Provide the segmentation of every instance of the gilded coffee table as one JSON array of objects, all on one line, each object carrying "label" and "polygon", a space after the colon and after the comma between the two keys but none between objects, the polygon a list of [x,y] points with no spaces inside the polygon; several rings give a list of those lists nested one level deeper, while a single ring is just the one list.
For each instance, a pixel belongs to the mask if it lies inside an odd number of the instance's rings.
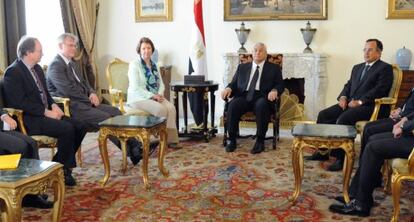
[{"label": "gilded coffee table", "polygon": [[158,166],[160,171],[164,176],[168,176],[168,172],[164,167],[163,163],[167,137],[166,130],[166,118],[153,116],[144,116],[123,115],[110,118],[100,123],[99,138],[99,147],[102,159],[104,164],[105,174],[102,182],[102,186],[105,186],[110,176],[110,166],[107,148],[107,139],[110,134],[116,137],[120,140],[122,152],[122,172],[125,174],[127,166],[127,158],[126,141],[130,138],[135,138],[143,143],[143,162],[142,167],[144,184],[146,189],[150,188],[148,180],[148,164],[149,152],[150,136],[152,135],[160,138],[160,146],[158,154]]},{"label": "gilded coffee table", "polygon": [[298,124],[292,128],[292,134],[294,137],[292,151],[292,162],[295,180],[295,190],[289,200],[294,204],[300,192],[303,175],[303,147],[335,149],[343,149],[345,152],[345,158],[343,172],[344,176],[343,183],[343,193],[345,201],[349,203],[349,183],[355,157],[354,144],[354,140],[357,134],[355,127],[345,125],[323,124]]},{"label": "gilded coffee table", "polygon": [[37,194],[44,193],[49,186],[53,188],[54,192],[53,221],[58,222],[62,212],[65,189],[62,165],[54,162],[29,159],[21,159],[18,168],[14,170],[0,170],[0,199],[4,199],[5,205],[4,207],[0,202],[0,211],[2,221],[9,222],[21,221],[21,216],[22,198],[27,194]]}]

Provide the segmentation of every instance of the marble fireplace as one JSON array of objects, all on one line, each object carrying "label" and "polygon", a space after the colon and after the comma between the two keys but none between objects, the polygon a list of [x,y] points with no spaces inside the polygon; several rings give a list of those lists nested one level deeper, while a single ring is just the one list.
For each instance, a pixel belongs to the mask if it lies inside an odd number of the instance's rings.
[{"label": "marble fireplace", "polygon": [[[304,118],[308,120],[316,120],[319,111],[325,107],[325,101],[327,78],[327,72],[326,67],[327,55],[316,53],[283,53],[282,68],[282,75],[284,79],[297,79],[304,78]],[[225,69],[223,79],[223,83],[225,87],[231,80],[237,68],[237,66],[243,58],[250,54],[240,55],[237,53],[227,53],[223,55],[225,63]],[[276,58],[278,54],[274,53],[268,53]]]}]

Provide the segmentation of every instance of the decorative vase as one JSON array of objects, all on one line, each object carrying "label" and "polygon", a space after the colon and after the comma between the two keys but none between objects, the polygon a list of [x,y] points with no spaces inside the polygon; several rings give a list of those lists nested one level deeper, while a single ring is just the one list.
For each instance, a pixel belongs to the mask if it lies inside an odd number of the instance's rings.
[{"label": "decorative vase", "polygon": [[397,50],[396,57],[396,62],[401,69],[403,70],[407,70],[409,69],[412,57],[412,55],[411,50],[408,49],[404,47]]},{"label": "decorative vase", "polygon": [[244,49],[244,45],[247,41],[248,36],[250,32],[250,29],[246,29],[245,26],[244,22],[242,22],[241,25],[240,29],[235,29],[236,34],[239,41],[241,45],[241,47],[238,51],[239,54],[243,53],[247,53],[247,51],[245,47]]},{"label": "decorative vase", "polygon": [[314,35],[317,30],[318,29],[312,28],[311,29],[311,25],[309,21],[306,24],[306,28],[301,28],[300,30],[302,33],[304,41],[307,46],[303,51],[303,53],[313,53],[312,49],[309,46],[311,43]]}]

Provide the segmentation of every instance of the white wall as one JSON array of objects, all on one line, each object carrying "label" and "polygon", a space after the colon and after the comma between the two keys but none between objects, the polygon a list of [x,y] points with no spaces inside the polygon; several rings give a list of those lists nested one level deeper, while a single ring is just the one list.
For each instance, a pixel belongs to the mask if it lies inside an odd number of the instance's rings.
[{"label": "white wall", "polygon": [[[414,51],[414,20],[389,20],[385,19],[387,0],[328,0],[328,20],[311,21],[312,25],[317,31],[311,46],[314,52],[329,54],[328,67],[328,83],[326,105],[334,103],[337,96],[348,78],[353,65],[363,61],[362,50],[364,46],[364,41],[369,38],[379,38],[384,43],[383,60],[395,64],[395,54],[398,49],[404,46]],[[100,82],[102,88],[106,88],[106,81],[104,77],[105,66],[112,58],[117,57],[130,61],[136,57],[135,49],[138,39],[144,36],[150,37],[154,41],[155,47],[159,50],[163,63],[173,65],[172,80],[179,80],[187,73],[189,44],[191,31],[190,26],[193,15],[193,0],[173,0],[173,22],[157,22],[135,23],[134,0],[100,0],[100,12],[98,20],[97,40],[98,65],[100,72]],[[224,52],[235,52],[240,47],[234,29],[240,27],[240,22],[223,22],[223,0],[203,0],[205,33],[207,52],[208,73],[210,79],[221,83],[224,67],[222,56]],[[278,21],[246,21],[246,25],[251,31],[246,47],[250,50],[254,43],[260,41],[267,44],[269,52],[301,52],[305,47],[299,28],[305,27],[306,21],[293,21],[282,20]],[[222,111],[222,104],[219,98],[216,105],[216,116],[220,116]],[[411,69],[414,69],[414,60],[411,65]],[[220,96],[218,91],[215,96]],[[224,87],[220,84],[220,90]]]}]

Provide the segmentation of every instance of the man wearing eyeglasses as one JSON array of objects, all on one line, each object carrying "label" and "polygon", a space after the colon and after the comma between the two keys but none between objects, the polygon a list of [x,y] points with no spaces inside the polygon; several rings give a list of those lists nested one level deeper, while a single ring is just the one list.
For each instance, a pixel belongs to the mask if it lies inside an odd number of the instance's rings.
[{"label": "man wearing eyeglasses", "polygon": [[[63,33],[58,38],[58,43],[59,51],[58,53],[49,65],[47,72],[47,88],[53,96],[65,97],[70,98],[70,107],[71,117],[87,124],[89,130],[95,131],[99,129],[98,123],[115,116],[123,114],[117,108],[106,104],[102,104],[94,90],[83,76],[82,76],[80,67],[75,63],[74,58],[77,51],[78,41],[78,37],[70,33]],[[131,139],[127,141],[127,146],[128,154],[133,164],[136,165],[141,160],[142,152],[141,145],[136,139]],[[119,147],[121,147],[119,140],[113,136],[110,136],[110,140]]]},{"label": "man wearing eyeglasses", "polygon": [[[353,67],[350,78],[337,98],[338,103],[319,112],[317,120],[317,123],[349,125],[355,125],[356,121],[369,120],[374,109],[375,105],[375,99],[387,96],[392,85],[393,81],[393,73],[391,65],[380,60],[383,48],[382,42],[377,39],[368,39],[363,50],[364,56],[364,62],[356,65]],[[336,157],[336,161],[328,167],[328,171],[337,171],[342,170],[344,161],[345,154],[343,150],[339,149],[335,149],[330,152],[331,156]],[[322,148],[311,156],[304,158],[308,160],[316,160],[321,161],[330,159],[328,153],[323,154]],[[390,107],[382,107],[379,114],[379,118],[385,118],[390,111]]]}]

